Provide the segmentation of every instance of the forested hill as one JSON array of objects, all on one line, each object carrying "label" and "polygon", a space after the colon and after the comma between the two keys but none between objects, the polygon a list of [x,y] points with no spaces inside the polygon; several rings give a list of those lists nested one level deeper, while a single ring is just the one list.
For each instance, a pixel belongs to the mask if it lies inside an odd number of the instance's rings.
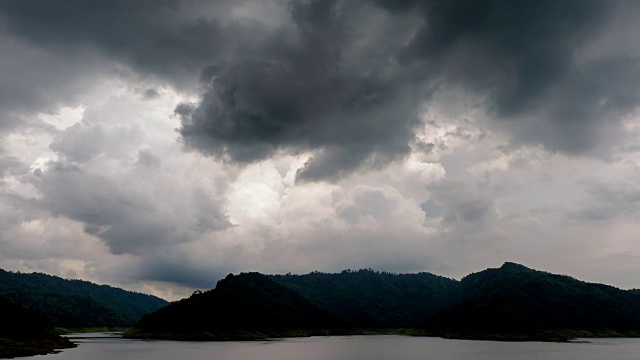
[{"label": "forested hill", "polygon": [[131,326],[145,314],[152,312],[167,304],[165,300],[149,295],[132,292],[105,285],[97,285],[87,281],[62,279],[58,277],[39,273],[22,273],[10,272],[0,269],[0,295],[26,307],[41,311],[56,327],[118,327]]},{"label": "forested hill", "polygon": [[582,282],[566,275],[557,275],[506,262],[502,267],[478,272],[457,281],[430,274],[399,274],[381,273],[370,270],[347,271],[337,274],[312,273],[304,275],[263,275],[256,273],[232,275],[220,281],[214,290],[195,294],[144,317],[130,337],[184,339],[245,339],[315,334],[355,334],[394,328],[394,332],[407,333],[403,328],[412,327],[411,334],[471,339],[562,341],[577,337],[602,336],[640,336],[640,290],[620,290],[612,286]]},{"label": "forested hill", "polygon": [[295,291],[287,288],[259,273],[246,273],[235,276],[231,275],[218,282],[215,289],[200,293],[196,292],[191,297],[173,303],[149,315],[145,315],[137,325],[138,331],[127,335],[133,337],[215,340],[248,339],[270,337],[297,336],[313,334],[326,334],[326,331],[351,327],[349,323],[326,310],[314,305]]},{"label": "forested hill", "polygon": [[405,328],[414,327],[424,318],[458,301],[460,293],[457,281],[428,273],[404,274],[395,274],[364,269],[356,271],[345,270],[340,273],[328,273],[314,272],[304,275],[274,275],[269,277],[277,282],[297,291],[312,302],[335,313],[360,328]]},{"label": "forested hill", "polygon": [[316,334],[355,334],[383,329],[414,327],[428,315],[458,300],[457,281],[425,273],[400,275],[369,270],[360,270],[331,274],[315,272],[305,275],[264,275],[257,273],[244,273],[236,276],[230,275],[218,283],[215,289],[202,293],[194,293],[191,297],[169,305],[152,314],[143,317],[129,337],[183,339],[244,339]]},{"label": "forested hill", "polygon": [[38,311],[34,309],[27,309],[5,298],[0,296],[0,358],[12,358],[18,356],[26,356],[51,353],[56,349],[72,347],[75,346],[67,339],[61,337],[53,332],[52,324]]},{"label": "forested hill", "polygon": [[558,275],[530,269],[524,266],[512,263],[505,263],[501,268],[489,269],[469,275],[460,281],[461,297],[460,302],[427,318],[421,327],[427,334],[457,338],[522,340],[564,340],[578,336],[640,336],[640,293],[636,290],[626,291],[607,285],[584,282],[565,275]]}]

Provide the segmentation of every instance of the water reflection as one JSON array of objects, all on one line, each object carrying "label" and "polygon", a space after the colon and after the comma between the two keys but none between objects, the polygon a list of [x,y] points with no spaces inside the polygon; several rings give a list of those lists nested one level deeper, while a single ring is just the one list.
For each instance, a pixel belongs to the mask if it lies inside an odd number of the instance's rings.
[{"label": "water reflection", "polygon": [[[571,360],[636,360],[640,358],[640,339],[597,339],[587,343],[560,343],[467,341],[433,338],[398,336],[340,336],[284,339],[269,341],[231,342],[187,342],[136,340],[122,339],[117,333],[93,333],[68,336],[75,342],[79,344],[78,348],[65,350],[59,354],[46,356],[52,360],[185,360],[248,360],[252,359],[269,360],[358,360],[362,359],[373,360],[406,360],[429,359],[440,360],[539,359],[552,360],[556,359]],[[40,356],[31,358],[47,360]]]}]

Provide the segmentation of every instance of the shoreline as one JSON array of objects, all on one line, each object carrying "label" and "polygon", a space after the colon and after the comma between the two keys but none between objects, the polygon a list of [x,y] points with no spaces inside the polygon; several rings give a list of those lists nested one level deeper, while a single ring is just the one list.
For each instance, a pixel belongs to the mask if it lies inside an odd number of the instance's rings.
[{"label": "shoreline", "polygon": [[55,335],[40,339],[20,339],[4,337],[0,337],[0,358],[8,358],[54,354],[58,353],[63,349],[74,348],[78,346],[66,337]]},{"label": "shoreline", "polygon": [[313,329],[309,330],[297,329],[281,329],[241,330],[209,332],[205,331],[199,332],[143,332],[139,331],[123,332],[122,337],[128,339],[134,339],[186,341],[249,341],[275,339],[320,336],[378,335],[410,335],[411,329],[401,329]]},{"label": "shoreline", "polygon": [[640,338],[640,332],[618,332],[611,330],[606,330],[595,332],[584,330],[542,330],[530,333],[502,332],[480,333],[436,333],[413,329],[401,328],[399,329],[385,329],[327,330],[323,329],[317,330],[302,330],[298,329],[280,330],[260,330],[205,332],[184,333],[180,332],[142,332],[138,331],[124,332],[121,337],[129,339],[184,341],[248,341],[317,336],[398,335],[417,337],[435,337],[454,340],[489,341],[510,342],[545,342],[568,343],[583,343],[589,341],[580,339],[617,338]]}]

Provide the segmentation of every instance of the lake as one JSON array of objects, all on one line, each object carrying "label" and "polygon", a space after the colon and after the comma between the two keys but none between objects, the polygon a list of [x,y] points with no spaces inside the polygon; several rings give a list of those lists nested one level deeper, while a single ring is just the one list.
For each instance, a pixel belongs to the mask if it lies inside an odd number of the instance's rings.
[{"label": "lake", "polygon": [[[64,350],[61,354],[47,355],[50,360],[178,360],[249,360],[253,359],[268,360],[401,360],[426,359],[441,360],[512,359],[613,360],[640,360],[640,339],[594,339],[589,343],[498,342],[484,341],[449,340],[437,338],[398,336],[344,336],[296,338],[268,341],[228,342],[186,342],[133,340],[123,339],[115,334],[94,333],[70,335],[71,339],[79,344],[78,348]],[[39,355],[22,359],[45,359]]]}]

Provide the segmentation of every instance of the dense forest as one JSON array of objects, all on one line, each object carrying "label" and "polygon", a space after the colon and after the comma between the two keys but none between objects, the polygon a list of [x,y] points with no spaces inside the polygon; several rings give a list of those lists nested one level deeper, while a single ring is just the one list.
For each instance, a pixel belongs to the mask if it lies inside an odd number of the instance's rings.
[{"label": "dense forest", "polygon": [[332,313],[313,304],[295,291],[285,287],[264,275],[256,273],[245,273],[236,276],[232,275],[218,282],[215,289],[200,293],[196,292],[190,298],[175,302],[149,315],[144,315],[137,325],[138,331],[127,335],[132,337],[206,339],[216,340],[245,339],[284,336],[318,334],[325,334],[324,330],[333,330],[353,327],[348,322]]},{"label": "dense forest", "polygon": [[489,269],[469,275],[458,281],[426,273],[414,274],[379,273],[371,270],[347,271],[337,274],[312,273],[305,275],[263,275],[256,273],[231,275],[219,282],[215,289],[194,295],[143,317],[129,337],[187,339],[245,339],[300,335],[349,333],[354,334],[395,329],[396,333],[471,339],[564,341],[575,337],[640,335],[640,290],[621,290],[607,285],[587,283],[568,276],[536,271],[515,263],[505,263],[501,268]]},{"label": "dense forest", "polygon": [[0,358],[9,358],[19,356],[41,355],[51,353],[58,349],[71,347],[75,346],[68,339],[61,337],[54,332],[52,323],[46,319],[44,315],[37,310],[24,308],[8,299],[0,296]]},{"label": "dense forest", "polygon": [[379,273],[369,269],[356,271],[347,270],[337,274],[315,272],[305,275],[265,275],[254,273],[231,275],[218,283],[215,289],[202,293],[195,293],[190,298],[182,300],[143,317],[137,326],[137,330],[126,335],[131,337],[209,339],[233,339],[320,334],[356,334],[387,329],[409,328],[417,325],[418,321],[458,300],[457,281],[426,273],[410,274]]},{"label": "dense forest", "polygon": [[640,293],[636,290],[627,291],[603,284],[587,283],[565,275],[558,275],[530,269],[524,266],[512,263],[505,263],[501,268],[484,270],[467,276],[460,281],[461,297],[459,302],[428,317],[419,327],[426,334],[457,338],[518,340],[519,339],[564,340],[577,336],[633,336],[640,335]]},{"label": "dense forest", "polygon": [[406,274],[395,274],[364,269],[356,271],[347,270],[336,274],[316,272],[304,275],[276,275],[270,277],[275,281],[297,291],[312,302],[337,314],[359,328],[408,328],[417,326],[416,319],[422,319],[447,306],[458,301],[459,293],[457,281],[428,273]]},{"label": "dense forest", "polygon": [[622,290],[611,286],[584,282],[569,276],[553,274],[506,262],[502,267],[473,273],[458,281],[427,273],[401,274],[378,272],[368,269],[330,274],[317,272],[304,275],[265,275],[257,273],[231,274],[218,282],[214,289],[203,292],[197,291],[190,297],[167,305],[165,301],[151,296],[77,280],[67,280],[44,274],[25,274],[0,271],[0,357],[51,352],[57,348],[71,345],[53,332],[53,327],[104,327],[127,326],[139,319],[134,329],[126,333],[127,337],[193,340],[242,340],[278,337],[341,334],[394,333],[471,339],[564,341],[576,337],[609,336],[640,336],[640,290]]},{"label": "dense forest", "polygon": [[127,291],[105,285],[98,285],[85,281],[64,279],[54,276],[38,273],[19,273],[0,270],[0,295],[27,308],[38,310],[56,327],[74,328],[85,327],[126,327],[135,324],[144,314],[152,312],[167,304],[165,300],[149,295]]}]

